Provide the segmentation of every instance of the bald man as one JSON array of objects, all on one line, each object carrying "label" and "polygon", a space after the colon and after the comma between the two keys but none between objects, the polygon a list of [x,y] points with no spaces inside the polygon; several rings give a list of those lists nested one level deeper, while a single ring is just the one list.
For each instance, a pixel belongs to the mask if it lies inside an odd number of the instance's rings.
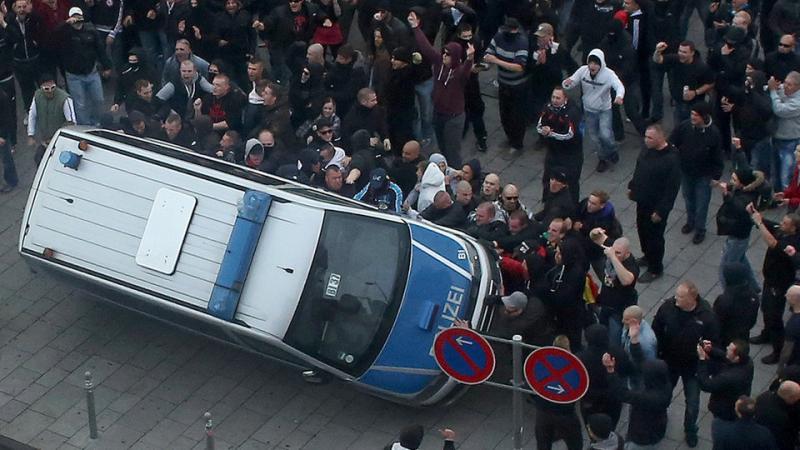
[{"label": "bald man", "polygon": [[460,227],[465,224],[467,216],[462,204],[453,201],[449,194],[444,191],[439,191],[434,195],[433,203],[420,213],[421,217],[438,225],[453,228]]},{"label": "bald man", "polygon": [[519,189],[513,184],[509,183],[503,188],[497,201],[495,201],[495,206],[502,217],[497,218],[508,224],[510,214],[519,210],[528,215],[528,211],[524,204],[521,203]]},{"label": "bald man", "polygon": [[401,189],[405,199],[409,194],[414,188],[417,182],[417,165],[424,160],[420,155],[421,147],[417,141],[411,140],[403,145],[401,153],[401,158],[395,158],[392,166],[389,172],[390,176]]},{"label": "bald man", "polygon": [[[628,307],[636,304],[638,297],[635,287],[636,281],[639,275],[639,267],[631,253],[629,239],[622,237],[615,240],[611,246],[604,247],[605,263],[601,281],[602,287],[596,302],[601,306],[600,322],[608,328],[609,340],[613,345],[621,345],[623,311]],[[605,234],[601,228],[596,231],[592,231],[590,235]],[[599,242],[602,237],[598,237]]]},{"label": "bald man", "polygon": [[794,409],[800,398],[800,385],[793,381],[784,381],[779,386],[776,392],[767,391],[757,397],[755,411],[755,421],[769,429],[776,441],[780,450],[794,450],[797,440],[797,428],[794,418]]},{"label": "bald man", "polygon": [[784,343],[780,353],[777,371],[780,372],[785,365],[796,364],[800,361],[800,322],[800,286],[794,284],[786,291],[785,296],[791,315],[786,322],[784,334]]},{"label": "bald man", "polygon": [[316,43],[308,47],[306,56],[308,63],[313,64],[317,64],[325,67],[324,51],[324,47],[320,44]]},{"label": "bald man", "polygon": [[657,359],[657,338],[649,323],[644,317],[644,312],[642,308],[637,305],[633,305],[626,308],[622,315],[622,320],[623,328],[621,337],[622,347],[631,357],[635,361],[642,360],[653,360]]}]

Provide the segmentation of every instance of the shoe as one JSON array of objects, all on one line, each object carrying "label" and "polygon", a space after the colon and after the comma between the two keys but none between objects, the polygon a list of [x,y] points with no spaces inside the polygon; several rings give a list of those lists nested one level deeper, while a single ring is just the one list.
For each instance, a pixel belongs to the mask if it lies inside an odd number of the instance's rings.
[{"label": "shoe", "polygon": [[774,352],[760,359],[763,364],[769,365],[773,365],[778,363],[779,359],[779,354]]},{"label": "shoe", "polygon": [[698,437],[696,433],[687,433],[685,437],[686,443],[688,447],[693,448],[697,446],[698,442]]},{"label": "shoe", "polygon": [[687,223],[681,228],[681,233],[684,234],[688,234],[692,232],[694,228],[693,224]]},{"label": "shoe", "polygon": [[649,283],[659,278],[664,274],[660,273],[655,273],[648,271],[645,272],[645,273],[641,275],[638,279],[639,282],[644,283]]},{"label": "shoe", "polygon": [[477,143],[478,151],[483,153],[487,152],[488,147],[487,144],[487,138],[485,137],[481,137],[477,139]]},{"label": "shoe", "polygon": [[596,172],[601,173],[605,172],[608,168],[609,167],[609,163],[608,162],[604,160],[600,160],[596,168]]},{"label": "shoe", "polygon": [[694,236],[692,240],[693,244],[697,245],[703,242],[705,238],[705,231],[697,231]]},{"label": "shoe", "polygon": [[5,194],[9,193],[15,189],[15,186],[10,186],[12,185],[4,184],[0,190],[0,194]]},{"label": "shoe", "polygon": [[517,148],[511,147],[508,152],[507,154],[508,155],[503,158],[506,160],[511,160],[516,158],[521,155],[521,150]]},{"label": "shoe", "polygon": [[749,340],[750,343],[756,345],[762,345],[768,343],[769,341],[768,337],[762,332],[762,333],[756,336],[751,337]]}]

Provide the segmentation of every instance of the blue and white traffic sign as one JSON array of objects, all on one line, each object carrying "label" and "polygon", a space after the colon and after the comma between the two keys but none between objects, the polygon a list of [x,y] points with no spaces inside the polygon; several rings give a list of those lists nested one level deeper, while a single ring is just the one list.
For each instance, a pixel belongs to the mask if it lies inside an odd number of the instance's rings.
[{"label": "blue and white traffic sign", "polygon": [[448,375],[459,382],[472,385],[482,383],[490,377],[495,367],[495,355],[487,340],[475,331],[466,328],[452,327],[439,332],[434,341],[434,357],[440,368]]},{"label": "blue and white traffic sign", "polygon": [[587,393],[589,382],[588,372],[582,362],[572,354],[565,350],[557,347],[542,347],[531,353],[526,359],[524,366],[524,374],[527,382],[536,393],[547,400],[556,403],[572,403],[583,397]]}]

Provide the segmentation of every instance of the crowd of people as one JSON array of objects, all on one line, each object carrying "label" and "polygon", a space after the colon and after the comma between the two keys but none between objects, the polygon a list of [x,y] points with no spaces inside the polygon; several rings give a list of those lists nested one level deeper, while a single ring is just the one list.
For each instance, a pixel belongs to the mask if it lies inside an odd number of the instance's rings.
[{"label": "crowd of people", "polygon": [[[490,331],[505,338],[518,333],[531,345],[559,345],[576,352],[590,371],[590,390],[578,407],[537,401],[536,441],[539,449],[549,449],[555,439],[564,439],[571,450],[582,446],[582,421],[595,448],[650,449],[664,437],[672,392],[680,378],[686,399],[685,441],[696,447],[700,391],[709,391],[715,449],[795,448],[800,427],[800,287],[795,286],[800,236],[800,112],[800,52],[794,35],[800,30],[800,11],[793,0],[720,2],[667,0],[354,0],[5,0],[0,3],[0,148],[4,181],[0,193],[12,192],[19,182],[14,162],[20,121],[38,163],[55,131],[67,124],[96,126],[158,140],[365,202],[385,211],[463,231],[497,251],[506,292],[488,299],[499,311]],[[691,280],[683,280],[649,323],[638,305],[637,284],[653,282],[664,274],[665,227],[680,190],[688,211],[681,231],[699,245],[706,237],[710,200],[716,188],[723,199],[715,218],[717,234],[726,238],[718,273],[724,292],[710,305]],[[580,192],[585,146],[597,154],[596,172],[603,173],[617,164],[626,125],[634,130],[642,148],[627,193],[636,206],[636,227],[643,257],[636,258],[607,191]],[[479,154],[490,151],[510,160],[523,153],[526,132],[537,135],[533,150],[544,150],[541,209],[528,209],[520,200],[520,189],[495,173],[484,173],[479,159],[462,160],[462,145],[470,128]],[[500,122],[508,145],[488,142],[479,74],[494,71]],[[777,380],[768,392],[750,398],[753,373],[749,344],[773,346],[763,363],[777,365]],[[753,228],[767,247],[760,280],[750,265],[747,253]],[[696,9],[704,25],[703,42],[687,41],[689,19]],[[632,405],[626,439],[614,432],[624,403]],[[789,208],[778,224],[764,219],[760,211],[778,207]],[[759,307],[763,313],[764,331],[751,338]],[[671,109],[674,125],[666,131],[663,117]],[[731,180],[721,180],[728,160]],[[413,429],[412,443],[421,440],[420,429]],[[454,433],[446,429],[445,438],[451,447]],[[787,301],[792,316],[783,323]]]}]

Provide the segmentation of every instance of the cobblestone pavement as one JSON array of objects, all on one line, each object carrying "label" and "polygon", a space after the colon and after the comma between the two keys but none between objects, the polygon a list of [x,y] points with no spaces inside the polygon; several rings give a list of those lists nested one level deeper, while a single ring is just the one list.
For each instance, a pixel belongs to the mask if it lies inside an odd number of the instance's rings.
[{"label": "cobblestone pavement", "polygon": [[[20,221],[33,175],[32,149],[20,148],[16,156],[22,180],[19,190],[0,198],[0,434],[42,449],[205,449],[204,412],[213,413],[217,449],[381,449],[408,423],[422,423],[428,431],[422,449],[441,448],[437,428],[448,427],[456,430],[459,449],[512,449],[511,397],[508,392],[485,387],[473,388],[453,406],[419,410],[400,406],[356,392],[343,383],[307,385],[296,371],[92,299],[91,295],[63,282],[30,271],[17,252]],[[703,297],[712,302],[720,291],[716,274],[724,239],[714,236],[712,223],[705,243],[694,245],[679,230],[684,220],[683,201],[680,195],[668,222],[665,276],[649,285],[639,284],[639,301],[651,320],[661,300],[670,297],[680,279],[695,280]],[[486,170],[499,173],[503,182],[515,182],[521,188],[522,200],[529,208],[538,208],[543,153],[531,150],[535,131],[529,128],[525,153],[513,160],[506,159],[505,137],[499,127],[496,102],[488,97],[486,120],[491,131],[489,153],[474,153],[471,132],[465,144],[465,160],[477,155]],[[610,192],[619,217],[637,252],[639,248],[634,226],[635,208],[625,194],[641,140],[630,133],[621,148],[621,162],[610,172],[595,174],[596,159],[587,148],[582,181],[583,193],[599,188]],[[659,449],[684,449],[682,427],[683,397],[676,388],[667,435]],[[99,439],[89,440],[82,374],[89,369],[94,374]],[[711,414],[707,412],[707,394],[701,397],[700,448],[710,449]],[[757,362],[753,391],[756,395],[766,388],[775,370]],[[533,406],[526,404],[525,449],[533,449]],[[754,234],[749,255],[754,267],[760,267],[765,248]],[[756,360],[769,350],[763,345],[751,349]],[[715,193],[709,215],[713,218],[721,199]]]}]

